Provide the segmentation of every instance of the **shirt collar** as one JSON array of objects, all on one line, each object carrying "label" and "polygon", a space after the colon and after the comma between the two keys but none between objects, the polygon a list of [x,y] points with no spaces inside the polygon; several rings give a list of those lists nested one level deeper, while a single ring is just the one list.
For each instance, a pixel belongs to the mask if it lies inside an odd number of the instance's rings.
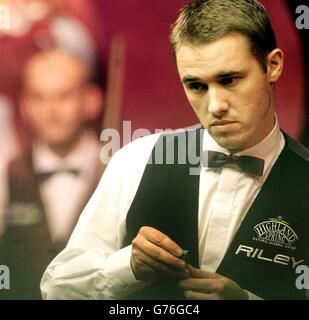
[{"label": "shirt collar", "polygon": [[[276,114],[275,116],[275,124],[273,128],[269,134],[260,142],[256,145],[252,147],[242,151],[235,154],[239,156],[246,155],[256,157],[265,160],[263,175],[271,165],[275,157],[278,153],[282,149],[284,145],[284,138],[280,130],[279,124]],[[203,141],[203,150],[211,150],[225,153],[225,154],[229,155],[230,153],[229,151],[218,144],[210,135],[206,129],[205,131]]]},{"label": "shirt collar", "polygon": [[68,169],[75,169],[80,171],[82,175],[89,175],[93,170],[93,169],[98,162],[99,156],[99,145],[97,139],[94,134],[86,132],[82,134],[78,145],[69,155],[63,158],[60,157],[51,150],[45,143],[37,141],[33,143],[32,150],[34,171],[38,173],[46,172],[55,170]]}]

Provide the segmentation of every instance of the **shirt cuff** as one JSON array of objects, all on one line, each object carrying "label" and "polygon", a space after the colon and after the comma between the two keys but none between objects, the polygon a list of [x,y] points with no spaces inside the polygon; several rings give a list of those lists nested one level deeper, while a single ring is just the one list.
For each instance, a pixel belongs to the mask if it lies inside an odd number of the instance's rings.
[{"label": "shirt cuff", "polygon": [[254,294],[249,291],[245,290],[248,294],[248,300],[264,300],[264,299]]},{"label": "shirt cuff", "polygon": [[[121,249],[114,253],[107,259],[105,267],[104,267],[106,274],[111,282],[114,282],[112,286],[114,295],[118,298],[120,297],[124,298],[130,294],[134,292],[138,291],[142,289],[151,283],[151,281],[141,281],[136,279],[130,265],[132,247],[131,245]],[[118,286],[116,282],[118,282]]]}]

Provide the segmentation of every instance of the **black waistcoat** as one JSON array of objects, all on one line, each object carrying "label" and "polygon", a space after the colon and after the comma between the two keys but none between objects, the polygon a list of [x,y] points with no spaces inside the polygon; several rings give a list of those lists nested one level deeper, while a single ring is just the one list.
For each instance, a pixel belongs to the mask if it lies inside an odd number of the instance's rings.
[{"label": "black waistcoat", "polygon": [[[309,179],[308,150],[302,148],[294,141],[285,135],[286,145],[254,202],[248,212],[217,271],[219,273],[232,279],[242,287],[256,294],[265,299],[300,299],[305,298],[305,291],[297,289],[295,283],[297,276],[294,269],[298,264],[309,264],[309,204],[308,200],[309,190]],[[136,195],[127,215],[127,235],[124,245],[130,244],[142,226],[152,226],[166,234],[183,248],[190,251],[189,263],[198,267],[198,210],[199,176],[195,174],[188,174],[193,162],[188,161],[189,156],[193,153],[199,156],[201,148],[201,140],[202,130],[196,130],[196,139],[188,138],[190,132],[161,136],[155,146],[166,146],[162,164],[147,164]],[[129,297],[133,299],[183,299],[183,294],[177,285],[177,280],[165,278],[159,278],[156,282]],[[177,155],[179,150],[178,145],[173,142],[184,135],[188,144],[188,150],[185,163],[181,164],[170,164],[166,159],[169,152]],[[154,148],[150,159],[154,158],[158,149]]]}]

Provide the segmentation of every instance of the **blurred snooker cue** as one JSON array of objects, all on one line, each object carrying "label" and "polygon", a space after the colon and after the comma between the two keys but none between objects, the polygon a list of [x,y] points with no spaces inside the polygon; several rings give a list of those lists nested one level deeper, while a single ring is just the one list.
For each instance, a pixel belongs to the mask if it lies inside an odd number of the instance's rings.
[{"label": "blurred snooker cue", "polygon": [[[108,128],[114,129],[120,132],[120,127],[122,115],[123,88],[125,71],[126,61],[126,41],[124,36],[120,34],[117,34],[113,36],[111,43],[108,61],[108,67],[106,100],[105,109],[102,118],[101,131]],[[100,168],[102,173],[103,173],[107,165],[102,163],[101,164]],[[110,141],[101,141],[101,145],[102,147]]]}]

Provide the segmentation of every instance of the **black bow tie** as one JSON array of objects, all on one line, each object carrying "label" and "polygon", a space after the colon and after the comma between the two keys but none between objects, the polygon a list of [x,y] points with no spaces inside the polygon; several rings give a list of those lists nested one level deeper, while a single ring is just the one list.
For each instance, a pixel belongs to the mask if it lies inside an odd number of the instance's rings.
[{"label": "black bow tie", "polygon": [[227,155],[223,153],[214,151],[203,151],[203,165],[207,167],[213,168],[217,168],[225,166],[238,167],[244,172],[250,175],[257,176],[262,176],[264,168],[264,160],[262,159],[250,156],[243,156]]},{"label": "black bow tie", "polygon": [[37,173],[36,176],[39,183],[40,181],[40,183],[45,181],[52,176],[59,173],[66,173],[71,174],[75,176],[79,175],[80,173],[80,171],[76,169],[64,168],[65,169],[52,170],[44,172]]}]

